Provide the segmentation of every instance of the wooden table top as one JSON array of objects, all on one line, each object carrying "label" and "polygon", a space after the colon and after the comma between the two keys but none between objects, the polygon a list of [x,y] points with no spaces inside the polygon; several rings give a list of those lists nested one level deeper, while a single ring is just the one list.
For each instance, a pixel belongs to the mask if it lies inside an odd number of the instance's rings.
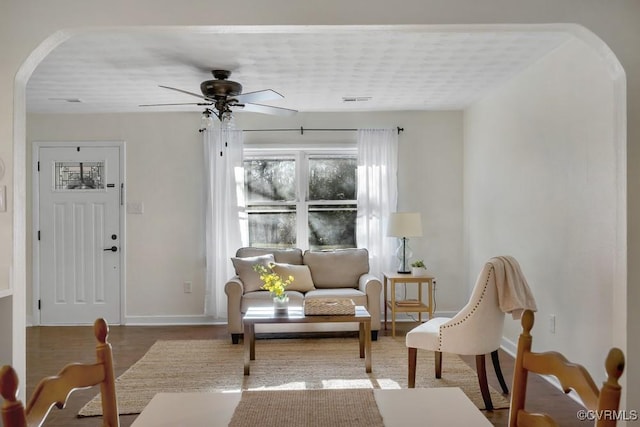
[{"label": "wooden table top", "polygon": [[402,282],[403,279],[408,282],[424,282],[435,279],[435,276],[430,273],[427,273],[423,275],[418,276],[410,273],[406,274],[405,273],[391,272],[387,271],[383,272],[383,276],[388,279],[395,281]]},{"label": "wooden table top", "polygon": [[[409,425],[428,425],[434,427],[488,427],[492,425],[483,414],[471,401],[459,387],[450,388],[404,389],[374,389],[374,396],[384,423],[386,427],[405,427]],[[241,392],[227,392],[157,393],[133,423],[131,427],[215,427],[228,425],[241,398]]]},{"label": "wooden table top", "polygon": [[288,314],[275,314],[272,307],[250,307],[245,314],[243,318],[243,322],[254,323],[314,323],[337,322],[360,322],[372,319],[370,315],[364,306],[355,306],[355,315],[305,315],[303,307],[288,307]]}]

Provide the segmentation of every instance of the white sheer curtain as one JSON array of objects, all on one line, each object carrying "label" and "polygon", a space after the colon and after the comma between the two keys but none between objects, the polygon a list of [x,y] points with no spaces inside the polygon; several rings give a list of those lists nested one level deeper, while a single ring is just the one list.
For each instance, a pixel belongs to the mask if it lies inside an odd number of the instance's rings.
[{"label": "white sheer curtain", "polygon": [[370,272],[381,278],[383,270],[389,270],[392,266],[393,254],[395,250],[394,241],[386,236],[386,223],[391,212],[395,212],[397,205],[397,174],[398,152],[398,136],[397,129],[359,129],[357,135],[358,160],[357,237],[358,246],[368,248],[370,259]]},{"label": "white sheer curtain", "polygon": [[242,160],[243,142],[243,134],[241,130],[208,128],[202,131],[204,142],[206,208],[205,212],[206,268],[205,314],[218,318],[226,318],[227,312],[224,285],[234,272],[230,259],[238,248],[242,246],[241,229],[241,221],[244,215],[243,198],[244,176]]}]

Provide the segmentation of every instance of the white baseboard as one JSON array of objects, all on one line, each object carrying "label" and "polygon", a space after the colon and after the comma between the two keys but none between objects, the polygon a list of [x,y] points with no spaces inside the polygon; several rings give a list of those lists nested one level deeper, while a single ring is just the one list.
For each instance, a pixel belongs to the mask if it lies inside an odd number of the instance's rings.
[{"label": "white baseboard", "polygon": [[[227,325],[227,319],[217,319],[210,316],[202,315],[170,315],[168,316],[125,316],[123,323],[109,323],[113,325],[142,326],[166,326],[189,325]],[[33,316],[27,316],[26,321],[26,327],[37,326],[34,322]],[[67,325],[55,325],[58,326],[76,326],[81,324],[69,324]]]},{"label": "white baseboard", "polygon": [[185,325],[227,325],[227,319],[217,319],[213,317],[204,315],[171,315],[169,316],[125,316],[124,325],[131,326],[162,326]]},{"label": "white baseboard", "polygon": [[510,355],[515,358],[517,350],[517,344],[503,336],[501,342],[501,344],[500,348]]}]

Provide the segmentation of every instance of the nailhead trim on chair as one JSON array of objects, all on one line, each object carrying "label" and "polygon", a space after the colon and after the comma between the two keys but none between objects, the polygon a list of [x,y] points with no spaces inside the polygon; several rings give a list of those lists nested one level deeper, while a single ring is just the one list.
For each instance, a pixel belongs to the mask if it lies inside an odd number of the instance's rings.
[{"label": "nailhead trim on chair", "polygon": [[[475,312],[482,301],[486,293],[488,283],[491,276],[495,268],[492,266],[487,276],[487,278],[480,297],[476,303],[473,308],[465,317],[458,321],[452,324],[444,325],[440,325],[440,329],[456,326],[461,324],[469,319]],[[442,333],[440,333],[438,337],[439,337],[439,344],[438,351],[442,351]]]}]

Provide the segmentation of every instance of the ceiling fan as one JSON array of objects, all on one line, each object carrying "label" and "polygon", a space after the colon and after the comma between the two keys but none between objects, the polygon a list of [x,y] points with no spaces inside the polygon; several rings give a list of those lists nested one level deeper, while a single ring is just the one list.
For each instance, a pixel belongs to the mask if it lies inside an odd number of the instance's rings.
[{"label": "ceiling fan", "polygon": [[225,118],[230,117],[232,112],[232,108],[244,111],[286,116],[296,114],[297,110],[265,105],[256,103],[271,100],[285,98],[280,94],[274,90],[268,89],[246,93],[242,94],[242,85],[234,81],[228,80],[231,72],[227,70],[211,70],[215,80],[207,80],[201,83],[200,88],[202,95],[195,93],[180,89],[162,85],[160,87],[194,96],[202,99],[205,102],[183,103],[155,104],[144,104],[139,106],[143,107],[177,105],[187,105],[212,106],[214,109],[206,108],[203,114],[214,114],[221,122]]}]

